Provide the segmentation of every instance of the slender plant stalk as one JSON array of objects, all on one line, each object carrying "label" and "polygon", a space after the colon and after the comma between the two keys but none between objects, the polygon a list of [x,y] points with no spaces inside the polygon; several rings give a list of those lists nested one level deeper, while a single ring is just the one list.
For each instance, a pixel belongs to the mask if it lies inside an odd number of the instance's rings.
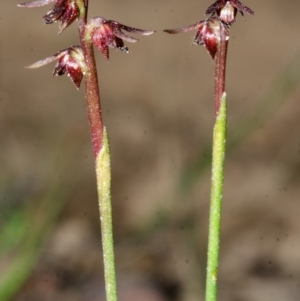
[{"label": "slender plant stalk", "polygon": [[215,118],[217,118],[220,108],[220,103],[222,98],[225,91],[225,78],[227,54],[228,44],[228,34],[227,34],[225,26],[221,23],[220,24],[220,39],[219,46],[217,49],[216,59],[215,72],[215,96],[214,94],[215,100]]},{"label": "slender plant stalk", "polygon": [[213,134],[212,168],[211,192],[209,226],[208,251],[206,286],[206,301],[217,301],[217,285],[219,258],[221,220],[222,198],[223,191],[224,169],[226,138],[227,116],[226,109],[225,77],[227,52],[228,44],[228,38],[225,27],[221,22],[220,31],[220,41],[216,56],[215,81],[215,115],[216,119]]},{"label": "slender plant stalk", "polygon": [[78,21],[78,25],[81,44],[83,51],[85,59],[86,67],[86,73],[84,77],[85,83],[86,99],[87,103],[88,115],[93,148],[95,159],[98,155],[103,143],[103,135],[104,129],[102,117],[101,105],[96,64],[94,54],[93,45],[90,40],[85,39],[85,30],[87,21],[88,5],[88,1],[86,1],[85,4],[80,7],[80,13]]},{"label": "slender plant stalk", "polygon": [[226,94],[224,93],[220,103],[219,111],[214,128],[213,135],[213,147],[211,192],[210,215],[209,228],[208,251],[206,286],[206,301],[217,301],[217,283],[219,259],[220,237],[221,214],[224,172],[225,149],[226,139],[226,126],[227,122],[226,107]]},{"label": "slender plant stalk", "polygon": [[98,199],[100,214],[104,268],[104,272],[106,292],[106,301],[117,301],[116,279],[114,253],[112,217],[111,194],[111,179],[110,156],[108,136],[107,132],[103,124],[100,97],[95,59],[92,42],[85,38],[85,32],[87,20],[88,4],[88,0],[85,0],[80,7],[80,14],[78,22],[79,31],[82,49],[84,54],[87,71],[85,75],[85,87],[89,121],[95,159]]},{"label": "slender plant stalk", "polygon": [[96,164],[97,186],[99,202],[100,216],[101,226],[102,240],[103,252],[104,268],[106,291],[106,297],[107,301],[117,301],[117,294],[114,258],[114,250],[113,235],[112,218],[111,195],[111,176],[110,157],[109,144],[107,132],[104,126],[104,138],[102,147],[99,154],[96,159]]}]

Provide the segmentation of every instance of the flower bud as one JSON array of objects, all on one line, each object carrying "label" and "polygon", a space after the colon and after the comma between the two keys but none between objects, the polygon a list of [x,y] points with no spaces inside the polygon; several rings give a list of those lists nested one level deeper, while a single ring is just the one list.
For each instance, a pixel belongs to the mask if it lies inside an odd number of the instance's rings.
[{"label": "flower bud", "polygon": [[219,15],[220,18],[222,22],[228,25],[230,25],[235,21],[235,17],[237,12],[237,9],[233,6],[231,5],[229,1],[227,1],[226,5],[220,10]]},{"label": "flower bud", "polygon": [[251,14],[253,15],[254,13],[250,8],[244,5],[244,4],[237,0],[218,0],[214,3],[206,10],[205,14],[217,15],[223,23],[227,25],[231,25],[235,20],[236,14],[238,10],[240,12],[243,17],[245,12],[246,13]]},{"label": "flower bud", "polygon": [[125,46],[123,40],[115,36],[112,29],[110,25],[106,24],[102,24],[104,25],[95,28],[92,33],[92,40],[94,44],[101,53],[105,56],[108,61],[109,59],[109,47],[114,48],[120,49],[123,52],[129,53],[129,49]]},{"label": "flower bud", "polygon": [[24,7],[28,8],[44,6],[50,3],[55,2],[54,6],[43,16],[44,24],[51,24],[54,22],[59,21],[59,35],[67,27],[72,24],[79,15],[79,8],[77,4],[76,5],[76,0],[38,0],[30,2],[24,3],[17,5],[20,7]]},{"label": "flower bud", "polygon": [[163,31],[172,34],[191,31],[196,29],[197,31],[192,44],[199,45],[204,45],[207,50],[212,58],[214,59],[220,39],[220,20],[214,16],[209,18],[198,22],[192,25],[187,26],[175,29],[168,29]]},{"label": "flower bud", "polygon": [[136,42],[139,40],[125,34],[122,30],[139,34],[145,35],[149,35],[155,32],[154,31],[148,30],[144,30],[127,26],[112,20],[107,20],[101,17],[97,17],[92,19],[91,19],[87,25],[87,34],[86,38],[91,39],[94,44],[101,53],[109,60],[109,47],[112,48],[121,50],[123,52],[129,53],[129,49],[125,45],[123,40],[130,42]]},{"label": "flower bud", "polygon": [[38,68],[54,61],[54,60],[58,60],[58,61],[53,72],[53,76],[60,76],[64,74],[67,74],[75,85],[79,89],[83,76],[86,70],[82,48],[79,46],[71,46],[70,48],[60,51],[54,55],[43,60],[41,60],[25,68],[33,69]]},{"label": "flower bud", "polygon": [[204,45],[207,50],[212,58],[213,60],[217,51],[218,44],[220,40],[220,22],[214,18],[210,18],[207,20],[201,25],[196,33],[193,43],[199,45]]}]

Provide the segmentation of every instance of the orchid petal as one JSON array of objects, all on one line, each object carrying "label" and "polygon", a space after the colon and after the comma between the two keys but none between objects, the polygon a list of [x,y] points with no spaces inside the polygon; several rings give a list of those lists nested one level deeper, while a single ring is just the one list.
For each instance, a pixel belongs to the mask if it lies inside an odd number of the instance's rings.
[{"label": "orchid petal", "polygon": [[[116,23],[119,25],[117,26],[128,32],[130,32],[143,35],[149,35],[154,33],[156,31],[150,30],[146,30],[135,28],[121,24],[119,24],[116,22],[114,23]],[[113,22],[115,21],[111,21]]]},{"label": "orchid petal", "polygon": [[65,54],[65,53],[66,52],[63,51],[59,52],[52,56],[36,62],[37,63],[30,64],[32,65],[25,66],[25,68],[30,69],[35,69],[48,64],[59,58]]},{"label": "orchid petal", "polygon": [[124,33],[118,28],[114,28],[113,31],[114,35],[119,38],[122,39],[127,40],[125,41],[131,42],[133,43],[138,41],[138,39],[132,37],[127,35]]},{"label": "orchid petal", "polygon": [[65,28],[66,28],[74,22],[79,15],[79,10],[78,6],[74,3],[71,3],[70,6],[68,6],[63,14],[62,14],[60,18],[59,31],[58,33],[61,34]]},{"label": "orchid petal", "polygon": [[169,29],[164,30],[162,31],[166,32],[170,34],[176,34],[178,33],[187,32],[197,29],[201,23],[205,22],[203,21],[199,21],[201,22],[198,22],[194,24],[187,26],[179,28],[173,29]]},{"label": "orchid petal", "polygon": [[237,0],[232,0],[230,1],[233,6],[238,10],[239,10],[243,17],[243,13],[247,13],[253,15],[254,15],[254,11],[253,11],[248,7],[244,5],[244,4]]},{"label": "orchid petal", "polygon": [[209,6],[205,12],[205,14],[213,14],[218,10],[222,8],[222,7],[226,5],[226,1],[222,0],[217,0],[217,1],[210,6]]},{"label": "orchid petal", "polygon": [[19,7],[31,8],[36,7],[41,7],[49,4],[56,1],[57,0],[39,0],[30,2],[24,3],[23,3],[16,5]]}]

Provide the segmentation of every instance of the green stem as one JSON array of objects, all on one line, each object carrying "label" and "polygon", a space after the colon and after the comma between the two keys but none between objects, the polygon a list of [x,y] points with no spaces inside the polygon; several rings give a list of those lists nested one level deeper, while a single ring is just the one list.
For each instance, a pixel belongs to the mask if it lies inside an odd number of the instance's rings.
[{"label": "green stem", "polygon": [[212,183],[211,192],[210,215],[209,228],[208,251],[207,273],[206,284],[206,301],[217,301],[217,282],[219,258],[220,236],[221,214],[223,186],[224,172],[225,148],[226,142],[226,128],[227,124],[226,105],[226,93],[223,93],[220,104],[220,110],[215,123],[213,135],[213,147],[212,170]]},{"label": "green stem", "polygon": [[99,201],[100,217],[101,224],[102,242],[103,249],[104,269],[106,292],[107,301],[117,301],[116,277],[115,275],[114,252],[113,234],[112,217],[111,194],[111,176],[110,157],[109,144],[107,132],[104,126],[104,137],[102,147],[96,159],[96,165],[97,185]]}]

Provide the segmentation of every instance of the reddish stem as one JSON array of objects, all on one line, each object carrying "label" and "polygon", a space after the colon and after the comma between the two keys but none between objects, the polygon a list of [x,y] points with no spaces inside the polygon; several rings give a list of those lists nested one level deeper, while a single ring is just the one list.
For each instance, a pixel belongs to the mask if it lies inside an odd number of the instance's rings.
[{"label": "reddish stem", "polygon": [[94,154],[95,159],[101,149],[103,142],[103,133],[104,129],[103,125],[101,105],[96,64],[94,55],[93,44],[90,42],[85,40],[84,37],[87,20],[88,4],[88,0],[85,0],[85,7],[84,14],[79,16],[78,24],[80,39],[85,59],[86,67],[86,73],[84,77],[85,81],[86,101],[87,101],[88,115],[91,135]]},{"label": "reddish stem", "polygon": [[225,91],[225,84],[226,62],[227,58],[228,40],[229,36],[228,38],[227,30],[223,23],[220,22],[220,41],[217,50],[216,56],[215,77],[215,119],[218,116],[220,108],[220,104],[222,96]]}]

